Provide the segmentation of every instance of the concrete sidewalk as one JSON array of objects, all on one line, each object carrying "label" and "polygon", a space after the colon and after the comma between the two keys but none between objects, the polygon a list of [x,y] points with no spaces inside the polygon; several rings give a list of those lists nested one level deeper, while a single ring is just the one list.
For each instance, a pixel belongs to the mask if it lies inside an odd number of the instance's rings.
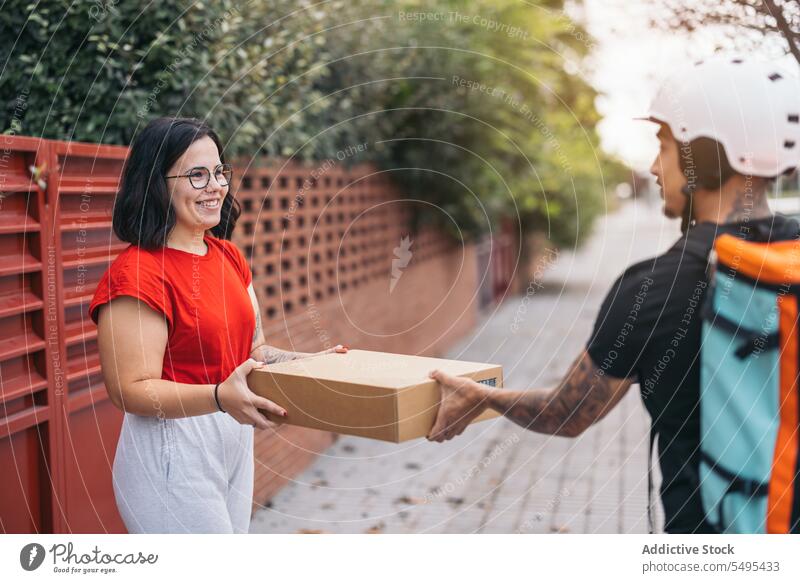
[{"label": "concrete sidewalk", "polygon": [[[384,532],[389,533],[536,533],[559,532],[584,533],[639,533],[648,531],[646,515],[648,419],[635,386],[608,417],[575,440],[531,433],[502,418],[472,426],[461,437],[441,445],[418,440],[397,445],[344,436],[309,468],[276,496],[268,507],[255,512],[251,525],[251,533],[331,532],[336,533]],[[566,370],[588,339],[598,307],[611,283],[627,265],[665,250],[679,235],[677,225],[661,218],[657,208],[631,203],[599,223],[590,241],[577,253],[561,252],[546,272],[529,287],[526,296],[509,298],[491,313],[486,314],[472,336],[450,351],[448,357],[500,363],[504,366],[507,387],[520,389],[552,385]],[[659,504],[657,525],[662,523]]]}]

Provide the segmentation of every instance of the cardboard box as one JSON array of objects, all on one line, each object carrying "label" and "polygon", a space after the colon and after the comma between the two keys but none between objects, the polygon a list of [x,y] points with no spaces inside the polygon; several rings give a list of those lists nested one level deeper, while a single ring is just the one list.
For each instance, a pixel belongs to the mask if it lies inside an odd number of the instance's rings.
[{"label": "cardboard box", "polygon": [[[288,412],[285,420],[269,416],[273,421],[398,443],[427,435],[435,420],[440,396],[439,384],[427,376],[430,371],[437,368],[457,376],[463,376],[498,387],[503,386],[502,367],[497,365],[359,350],[351,350],[344,354],[334,353],[266,366],[252,371],[247,379],[251,390],[283,407]],[[496,412],[487,409],[475,422],[498,416]]]}]

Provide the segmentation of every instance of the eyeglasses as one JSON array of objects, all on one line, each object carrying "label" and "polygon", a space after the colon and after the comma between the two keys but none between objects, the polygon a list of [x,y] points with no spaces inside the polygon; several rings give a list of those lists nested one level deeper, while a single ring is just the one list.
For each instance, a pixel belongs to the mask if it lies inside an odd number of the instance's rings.
[{"label": "eyeglasses", "polygon": [[[196,167],[189,170],[186,174],[173,176],[167,176],[164,178],[173,178],[188,177],[192,186],[196,189],[202,189],[206,187],[210,180],[210,173],[208,169],[204,167]],[[214,170],[214,175],[216,180],[220,186],[228,186],[231,182],[233,170],[231,164],[220,164]]]}]

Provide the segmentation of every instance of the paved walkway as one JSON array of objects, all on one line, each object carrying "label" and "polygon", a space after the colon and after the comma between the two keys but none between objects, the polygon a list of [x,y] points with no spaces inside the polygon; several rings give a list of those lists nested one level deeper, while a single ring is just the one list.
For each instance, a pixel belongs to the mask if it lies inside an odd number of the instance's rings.
[{"label": "paved walkway", "polygon": [[[345,436],[274,498],[270,507],[258,511],[251,522],[251,532],[278,533],[311,532],[355,533],[372,532],[399,533],[548,533],[634,533],[646,532],[646,472],[648,419],[635,389],[605,419],[574,440],[531,433],[502,418],[475,425],[458,438],[441,445],[418,440],[398,445]],[[522,388],[549,386],[564,373],[589,336],[596,312],[608,287],[626,265],[666,249],[677,236],[677,226],[661,218],[657,209],[631,203],[599,223],[590,241],[576,254],[564,252],[530,288],[527,296],[510,298],[483,319],[473,335],[451,350],[448,357],[500,363],[504,366],[507,387]]]}]

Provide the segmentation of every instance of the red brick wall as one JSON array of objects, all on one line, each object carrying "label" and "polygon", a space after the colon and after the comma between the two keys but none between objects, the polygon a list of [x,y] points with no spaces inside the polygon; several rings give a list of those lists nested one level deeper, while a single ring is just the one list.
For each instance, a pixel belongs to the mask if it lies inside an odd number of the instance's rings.
[{"label": "red brick wall", "polygon": [[[454,244],[448,236],[429,228],[413,234],[410,224],[414,203],[403,202],[385,174],[377,174],[369,165],[346,169],[338,163],[322,163],[312,167],[293,164],[251,168],[238,163],[237,195],[243,207],[234,240],[250,258],[267,340],[273,345],[303,351],[315,351],[341,343],[354,348],[437,356],[473,327],[477,311],[477,263],[474,246]],[[286,426],[276,431],[258,432],[255,442],[256,474],[254,505],[262,504],[334,441],[331,434]],[[407,266],[399,267],[391,290],[392,265],[402,260],[401,239],[409,236]]]}]

